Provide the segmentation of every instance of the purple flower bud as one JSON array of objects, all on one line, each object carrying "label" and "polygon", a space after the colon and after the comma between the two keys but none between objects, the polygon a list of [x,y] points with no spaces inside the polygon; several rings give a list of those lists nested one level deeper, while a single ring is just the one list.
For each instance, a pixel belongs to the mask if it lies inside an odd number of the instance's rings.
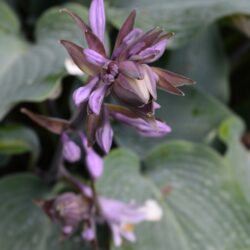
[{"label": "purple flower bud", "polygon": [[112,112],[111,115],[113,118],[130,126],[134,128],[141,134],[146,137],[162,137],[166,135],[171,132],[171,127],[169,126],[165,123],[159,120],[156,120],[156,126],[155,128],[153,127],[148,123],[144,120],[140,118],[135,118],[127,116],[124,114],[117,112]]},{"label": "purple flower bud", "polygon": [[104,66],[109,60],[107,59],[97,52],[91,49],[84,49],[83,52],[88,62],[92,64],[93,65],[100,67]]},{"label": "purple flower bud", "polygon": [[98,116],[100,113],[101,109],[104,98],[108,87],[106,83],[100,82],[100,83],[96,90],[93,91],[89,98],[89,106],[93,113],[97,114]]},{"label": "purple flower bud", "polygon": [[78,145],[74,142],[64,133],[62,136],[63,146],[63,155],[66,160],[72,163],[79,161],[81,157],[81,151]]},{"label": "purple flower bud", "polygon": [[54,199],[48,200],[41,200],[36,202],[37,205],[41,207],[44,211],[50,218],[53,221],[59,222],[62,226],[62,230],[63,236],[68,236],[72,234],[76,230],[80,223],[84,218],[85,216],[89,214],[91,204],[90,204],[89,200],[85,199],[82,195],[77,195],[74,193],[65,193],[60,195]]},{"label": "purple flower bud", "polygon": [[105,12],[104,1],[102,0],[92,0],[90,7],[89,14],[89,21],[91,28],[93,32],[102,42],[104,41],[105,27],[105,21],[106,23],[105,16]]},{"label": "purple flower bud", "polygon": [[104,121],[102,125],[102,126],[99,127],[96,132],[96,138],[97,142],[102,149],[103,149],[105,153],[109,153],[112,144],[113,136],[113,130],[110,124],[108,115],[105,115],[104,113]]},{"label": "purple flower bud", "polygon": [[90,174],[94,180],[98,179],[102,175],[104,166],[103,159],[95,152],[93,148],[88,146],[88,144],[87,139],[83,133],[80,134],[82,141],[83,145],[86,152],[86,157],[85,162],[86,160],[86,165]]},{"label": "purple flower bud", "polygon": [[95,87],[97,84],[99,79],[98,77],[94,77],[86,86],[81,87],[74,91],[73,95],[73,99],[76,106],[78,106],[83,103],[87,101],[88,100],[90,95],[92,91]]},{"label": "purple flower bud", "polygon": [[88,168],[89,172],[94,180],[95,180],[101,177],[103,173],[103,161],[101,157],[91,148],[90,148],[86,150],[86,164]]}]

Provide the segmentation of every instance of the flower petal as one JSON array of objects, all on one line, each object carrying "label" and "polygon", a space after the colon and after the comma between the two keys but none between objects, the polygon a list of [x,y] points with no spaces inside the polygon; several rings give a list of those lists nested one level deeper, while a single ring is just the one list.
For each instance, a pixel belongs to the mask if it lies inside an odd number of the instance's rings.
[{"label": "flower petal", "polygon": [[97,142],[99,145],[103,150],[106,154],[109,153],[110,149],[112,145],[113,137],[113,130],[111,126],[107,112],[105,112],[104,115],[103,122],[102,126],[99,127],[96,132],[96,138]]},{"label": "flower petal", "polygon": [[138,80],[142,80],[144,77],[143,73],[140,68],[140,64],[139,66],[137,63],[130,61],[124,61],[119,63],[119,69],[123,74],[127,76]]},{"label": "flower petal", "polygon": [[154,72],[158,75],[159,79],[158,84],[158,88],[162,89],[163,90],[172,94],[178,95],[180,96],[184,96],[184,93],[176,87],[170,82],[169,78],[167,78],[165,72],[160,70],[160,69],[155,70],[155,68],[153,68]]},{"label": "flower petal", "polygon": [[156,87],[157,83],[157,78],[158,78],[148,65],[145,64],[140,66],[143,67],[144,71],[144,82],[149,92],[155,101],[157,98],[157,91]]},{"label": "flower petal", "polygon": [[79,76],[85,75],[84,74],[72,60],[73,59],[67,58],[69,59],[66,59],[64,63],[65,65],[65,67],[67,71],[70,75]]},{"label": "flower petal", "polygon": [[168,71],[164,69],[153,67],[152,68],[157,75],[161,78],[163,78],[165,79],[175,87],[179,87],[185,85],[192,85],[196,83],[196,82],[191,79],[175,73],[173,72]]},{"label": "flower petal", "polygon": [[104,42],[105,26],[106,19],[105,16],[105,12],[104,1],[102,0],[92,0],[90,7],[89,14],[89,21],[91,28],[93,32],[100,40],[100,41]]},{"label": "flower petal", "polygon": [[100,70],[100,68],[95,65],[92,64],[88,61],[87,61],[86,57],[83,52],[84,50],[83,48],[69,41],[63,40],[61,42],[64,47],[66,48],[74,63],[83,71],[88,74],[92,76],[97,74]]},{"label": "flower petal", "polygon": [[136,117],[136,114],[132,112],[125,108],[119,108],[121,109],[115,108],[115,110],[112,106],[108,106],[109,110],[110,110],[110,114],[112,118],[121,122],[136,129],[139,133],[147,137],[161,137],[171,132],[171,128],[165,123],[159,120],[156,120],[156,126],[152,128],[151,124],[142,119],[143,118]]},{"label": "flower petal", "polygon": [[101,82],[96,90],[93,91],[89,98],[89,106],[93,113],[96,113],[94,114],[99,115],[101,110],[103,101],[107,91],[108,87],[108,85],[107,85],[102,82]]},{"label": "flower petal", "polygon": [[84,102],[88,100],[91,93],[97,84],[99,79],[98,77],[95,77],[91,79],[89,83],[86,84],[86,86],[81,87],[75,90],[73,94],[73,99],[76,106],[78,106]]},{"label": "flower petal", "polygon": [[124,38],[131,32],[134,26],[135,19],[136,15],[136,11],[134,9],[130,14],[126,20],[123,24],[118,34],[115,45],[114,50],[119,47],[122,43]]},{"label": "flower petal", "polygon": [[84,49],[84,51],[83,52],[88,62],[98,67],[103,67],[109,60],[104,57],[100,54],[94,50],[90,49]]},{"label": "flower petal", "polygon": [[[114,84],[113,88],[118,97],[120,97],[124,102],[134,104],[136,106],[140,106],[145,104],[149,101],[150,97],[150,95],[146,86],[143,82],[143,80],[138,80],[127,77],[120,73],[115,84]],[[122,93],[122,89],[128,90],[126,92]]]},{"label": "flower petal", "polygon": [[105,48],[103,44],[100,40],[94,33],[89,30],[88,29],[85,33],[89,48],[97,52],[103,56],[104,57],[106,57],[106,53]]}]

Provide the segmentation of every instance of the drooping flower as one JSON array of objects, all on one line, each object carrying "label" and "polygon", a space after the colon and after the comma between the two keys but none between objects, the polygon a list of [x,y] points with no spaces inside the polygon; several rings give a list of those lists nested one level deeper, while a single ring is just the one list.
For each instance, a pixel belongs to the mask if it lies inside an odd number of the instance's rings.
[{"label": "drooping flower", "polygon": [[71,235],[83,224],[82,238],[87,241],[91,241],[96,239],[95,227],[96,219],[106,221],[112,233],[113,242],[116,247],[121,246],[123,239],[133,242],[137,241],[134,231],[135,225],[145,221],[155,222],[161,220],[163,214],[162,209],[155,200],[148,200],[142,205],[133,204],[111,199],[104,197],[100,197],[98,200],[100,208],[99,214],[97,215],[95,210],[91,209],[92,197],[87,196],[85,197],[83,192],[81,195],[70,192],[62,194],[52,199],[36,201],[36,204],[40,206],[53,222],[60,223],[62,230],[62,236],[65,238]]},{"label": "drooping flower", "polygon": [[159,221],[162,217],[162,210],[158,203],[153,200],[149,200],[145,202],[145,205],[140,206],[132,204],[128,204],[123,202],[109,199],[101,197],[100,200],[100,206],[102,210],[103,215],[109,225],[112,232],[114,242],[115,246],[121,246],[123,238],[129,241],[133,242],[137,241],[134,232],[134,226],[139,223],[143,221]]},{"label": "drooping flower", "polygon": [[[148,66],[148,64],[158,60],[163,54],[173,33],[163,31],[162,29],[156,28],[146,32],[134,27],[136,12],[133,10],[122,26],[118,34],[113,52],[110,58],[107,55],[104,44],[105,22],[104,0],[92,0],[89,15],[89,24],[87,24],[77,15],[66,9],[61,10],[70,15],[80,28],[88,44],[88,48],[83,48],[69,41],[63,40],[61,41],[76,65],[84,72],[89,75],[90,79],[86,86],[81,87],[74,92],[74,101],[77,106],[84,102],[88,103],[89,115],[94,114],[91,119],[95,118],[95,123],[100,120],[99,116],[102,116],[104,98],[111,93],[116,98],[130,109],[140,118],[151,124],[155,124],[155,107],[154,103],[157,99],[157,87],[166,91],[172,94],[183,95],[179,87],[186,84],[189,85],[195,83],[190,79],[160,68]],[[95,126],[90,133],[95,134],[97,129],[104,124],[99,122],[99,126]],[[99,146],[104,147],[103,143],[99,141]],[[88,142],[92,144],[93,140]]]}]

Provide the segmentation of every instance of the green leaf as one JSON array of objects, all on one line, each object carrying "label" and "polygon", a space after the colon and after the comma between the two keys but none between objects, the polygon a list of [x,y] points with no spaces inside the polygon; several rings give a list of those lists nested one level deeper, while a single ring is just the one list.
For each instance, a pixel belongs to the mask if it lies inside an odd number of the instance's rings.
[{"label": "green leaf", "polygon": [[250,2],[247,0],[212,0],[208,1],[200,0],[179,0],[175,1],[169,0],[157,0],[153,1],[149,0],[134,0],[126,1],[120,0],[110,1],[116,7],[108,8],[108,15],[110,22],[114,24],[118,28],[119,28],[131,9],[135,8],[138,10],[137,25],[144,29],[160,26],[167,30],[176,32],[176,37],[172,45],[176,47],[188,41],[196,36],[201,31],[212,23],[224,17],[240,13],[245,14],[250,14]]},{"label": "green leaf", "polygon": [[[64,67],[64,61],[68,56],[65,50],[59,43],[59,39],[69,39],[79,43],[78,41],[82,41],[82,37],[81,33],[73,21],[65,14],[59,13],[59,8],[54,8],[49,10],[42,16],[37,25],[36,36],[37,41],[35,45],[29,44],[21,39],[17,34],[13,34],[6,30],[0,30],[0,62],[1,66],[0,73],[0,85],[1,89],[0,96],[0,119],[17,103],[23,101],[41,101],[47,99],[54,92],[65,72]],[[86,9],[79,5],[69,5],[67,7],[84,17],[86,14]],[[10,21],[6,20],[8,28],[11,24]],[[0,17],[3,11],[0,7]]]},{"label": "green leaf", "polygon": [[167,68],[173,71],[189,77],[197,82],[196,87],[200,90],[207,94],[210,94],[217,98],[225,103],[229,100],[229,68],[228,61],[224,52],[223,47],[222,40],[216,26],[213,25],[206,29],[200,34],[190,43],[179,49],[172,51],[168,59],[169,61]]},{"label": "green leaf", "polygon": [[220,125],[221,122],[232,114],[226,107],[217,100],[211,96],[207,95],[193,87],[187,87],[184,91],[187,96],[181,97],[175,96],[159,91],[158,101],[162,107],[157,112],[157,117],[158,117],[166,121],[172,128],[172,132],[167,136],[163,138],[146,138],[141,136],[132,129],[119,123],[115,127],[115,138],[118,144],[136,151],[142,156],[152,148],[160,143],[160,142],[172,139],[184,139],[197,142],[204,141],[210,141],[216,132],[216,128]]},{"label": "green leaf", "polygon": [[3,125],[1,126],[0,127],[0,154],[5,155],[11,155],[20,154],[28,152],[31,152],[33,160],[37,159],[38,155],[39,157],[40,147],[39,142],[37,137],[35,133],[30,129],[23,126],[13,125]]},{"label": "green leaf", "polygon": [[[145,172],[162,192],[165,201],[177,222],[181,230],[175,237],[176,242],[180,236],[186,239],[186,245],[183,249],[210,249],[219,250],[223,249],[232,250],[241,250],[250,248],[249,234],[250,230],[248,205],[231,191],[235,184],[235,180],[229,179],[227,175],[228,168],[224,163],[223,158],[211,149],[203,145],[184,142],[173,142],[162,144],[151,152],[145,159]],[[171,250],[178,249],[174,246],[170,246],[168,241],[164,237],[170,232],[162,230],[157,233],[162,235],[161,244],[165,243],[165,247],[161,247],[155,243],[154,249],[167,249]],[[170,188],[171,192],[166,194],[165,191]],[[134,249],[140,250],[136,245]],[[144,239],[148,236],[145,234]]]},{"label": "green leaf", "polygon": [[0,180],[0,197],[1,201],[0,211],[2,220],[0,226],[0,236],[1,248],[5,250],[18,250],[22,249],[29,250],[73,250],[88,249],[80,238],[75,238],[62,242],[59,241],[60,235],[58,230],[46,217],[41,210],[32,202],[36,199],[40,199],[48,196],[49,190],[47,185],[37,177],[27,174],[23,174],[21,175],[10,176]]},{"label": "green leaf", "polygon": [[238,182],[237,182],[240,193],[243,193],[247,201],[250,202],[250,182],[249,184],[250,172],[249,168],[250,164],[250,152],[244,146],[241,141],[241,137],[245,129],[243,122],[239,119],[235,117],[231,117],[222,122],[222,123],[218,130],[219,136],[222,140],[227,146],[227,151],[225,157],[225,161],[229,168],[230,169],[229,176],[230,179],[236,178]]},{"label": "green leaf", "polygon": [[132,243],[124,242],[122,249],[130,250],[134,249],[153,250],[151,249],[165,250],[167,245],[169,249],[185,249],[186,241],[185,237],[178,232],[182,231],[178,222],[167,205],[161,202],[161,194],[153,184],[146,178],[140,175],[139,171],[140,166],[138,157],[126,150],[122,149],[114,150],[105,158],[105,172],[103,177],[97,183],[97,187],[100,195],[110,198],[121,200],[125,202],[132,202],[141,205],[147,200],[150,199],[158,200],[164,208],[165,212],[163,218],[160,222],[146,222],[136,227],[137,243]]}]

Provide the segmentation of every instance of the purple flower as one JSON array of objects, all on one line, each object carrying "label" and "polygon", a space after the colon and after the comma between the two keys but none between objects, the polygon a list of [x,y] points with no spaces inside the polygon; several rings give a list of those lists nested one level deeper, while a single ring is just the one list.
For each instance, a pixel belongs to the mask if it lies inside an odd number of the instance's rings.
[{"label": "purple flower", "polygon": [[157,202],[153,200],[146,201],[145,205],[141,206],[136,205],[132,204],[127,204],[123,202],[104,198],[103,197],[99,199],[100,203],[100,206],[102,210],[102,214],[106,220],[109,225],[112,232],[114,242],[115,246],[121,246],[123,237],[124,238],[129,241],[134,242],[136,239],[134,232],[134,225],[139,223],[143,221],[157,221],[161,219],[162,215],[162,210],[159,206]]},{"label": "purple flower", "polygon": [[[141,118],[136,115],[137,114],[132,112],[128,109],[120,106],[108,104],[106,104],[106,106],[109,111],[110,116],[114,119],[125,124],[134,128],[137,132],[146,137],[161,137],[166,135],[171,132],[171,127],[164,122],[158,119],[156,119],[154,124],[150,124]],[[156,109],[160,106],[156,102],[154,105]]]},{"label": "purple flower", "polygon": [[144,221],[158,221],[162,218],[163,214],[162,208],[159,205],[155,200],[148,200],[142,205],[138,205],[110,199],[103,197],[98,198],[99,206],[100,210],[97,217],[96,210],[92,210],[93,196],[85,196],[83,192],[81,195],[73,193],[65,193],[49,200],[42,200],[36,201],[36,204],[42,208],[52,221],[60,224],[62,229],[62,236],[65,238],[73,234],[78,229],[80,225],[83,225],[82,238],[87,241],[92,241],[96,239],[95,226],[96,228],[96,219],[106,221],[111,230],[115,246],[121,246],[123,239],[133,242],[137,239],[134,233],[134,229],[135,225]]},{"label": "purple flower", "polygon": [[[144,123],[155,124],[159,131],[164,130],[170,132],[166,125],[162,124],[155,120],[154,114],[155,108],[154,104],[157,99],[157,88],[160,88],[172,94],[183,95],[179,87],[186,84],[189,85],[194,83],[192,80],[166,70],[146,65],[159,59],[164,52],[173,33],[169,33],[157,28],[145,32],[140,29],[134,28],[136,12],[132,11],[122,26],[117,37],[112,55],[108,59],[104,44],[105,22],[105,13],[103,0],[92,0],[89,13],[89,25],[84,22],[80,17],[66,9],[63,10],[71,16],[80,28],[88,44],[88,48],[83,48],[69,41],[62,40],[62,42],[75,64],[83,71],[92,78],[87,85],[76,90],[74,94],[74,102],[78,106],[82,103],[87,102],[89,107],[89,115],[92,115],[91,120],[99,124],[98,126],[93,126],[88,133],[98,135],[97,139],[102,146],[107,149],[100,141],[100,133],[97,132],[98,127],[108,124],[101,122],[99,116],[103,116],[103,102],[106,96],[111,93],[121,102],[137,115],[138,119],[144,119],[145,123],[138,120],[137,124],[141,123],[139,130],[144,134],[151,136],[156,136],[162,134],[148,128],[148,126]],[[102,130],[109,130],[109,133],[103,133],[109,139],[110,130],[105,127]],[[88,139],[91,137],[90,143],[91,145],[95,139],[88,135]],[[131,120],[124,123],[131,123]]]}]

